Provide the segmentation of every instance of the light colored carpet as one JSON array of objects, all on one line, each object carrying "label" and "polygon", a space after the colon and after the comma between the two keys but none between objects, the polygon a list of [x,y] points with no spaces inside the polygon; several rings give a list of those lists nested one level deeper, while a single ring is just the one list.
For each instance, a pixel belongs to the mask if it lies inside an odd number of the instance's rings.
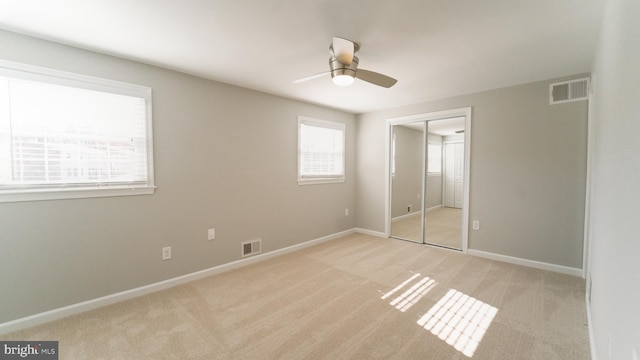
[{"label": "light colored carpet", "polygon": [[406,359],[589,359],[589,347],[585,320],[584,281],[579,278],[492,261],[402,241],[353,234],[348,236],[225,273],[29,329],[2,336],[2,340],[59,340],[60,359]]},{"label": "light colored carpet", "polygon": [[[444,207],[426,211],[425,220],[425,237],[424,242],[456,249],[462,249],[461,224],[462,226],[462,209]],[[413,216],[392,222],[391,234],[395,237],[415,241],[421,243],[421,221],[420,216]]]}]

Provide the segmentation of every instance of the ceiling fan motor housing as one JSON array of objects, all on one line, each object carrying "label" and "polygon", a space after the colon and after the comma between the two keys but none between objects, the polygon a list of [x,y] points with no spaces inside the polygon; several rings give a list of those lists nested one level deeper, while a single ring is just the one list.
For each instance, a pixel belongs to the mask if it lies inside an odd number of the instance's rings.
[{"label": "ceiling fan motor housing", "polygon": [[346,65],[342,63],[333,55],[329,60],[330,67],[332,79],[334,76],[344,75],[355,77],[359,60],[355,55],[350,65]]}]

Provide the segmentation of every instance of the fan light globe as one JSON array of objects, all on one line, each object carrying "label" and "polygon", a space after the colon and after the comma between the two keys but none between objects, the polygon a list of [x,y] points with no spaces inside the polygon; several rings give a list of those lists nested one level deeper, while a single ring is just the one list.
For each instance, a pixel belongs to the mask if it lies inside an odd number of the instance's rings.
[{"label": "fan light globe", "polygon": [[339,86],[346,86],[351,85],[354,81],[354,77],[353,77],[349,75],[337,75],[332,78],[333,83]]}]

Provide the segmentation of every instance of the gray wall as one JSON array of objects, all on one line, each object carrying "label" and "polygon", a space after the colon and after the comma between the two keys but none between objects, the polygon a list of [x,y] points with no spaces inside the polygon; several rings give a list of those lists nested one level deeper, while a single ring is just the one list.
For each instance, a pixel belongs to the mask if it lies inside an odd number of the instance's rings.
[{"label": "gray wall", "polygon": [[[354,115],[210,81],[155,67],[0,31],[0,58],[153,87],[153,117],[156,194],[147,196],[103,198],[13,203],[0,203],[0,322],[11,320],[197,271],[240,259],[242,241],[263,238],[263,253],[350,229],[355,228],[355,119]],[[346,123],[346,182],[339,184],[297,186],[297,119],[299,115]],[[173,246],[173,260],[161,262],[161,248],[165,246]],[[216,227],[218,239],[207,242],[207,230]],[[352,216],[344,216],[344,208],[350,208]]]},{"label": "gray wall", "polygon": [[640,41],[640,28],[638,21],[640,14],[640,2],[633,0],[611,0],[607,3],[594,72],[593,118],[595,125],[592,145],[594,151],[591,183],[590,226],[590,275],[592,282],[590,311],[594,338],[593,346],[598,359],[640,359],[640,192],[638,188],[640,181]]},{"label": "gray wall", "polygon": [[427,200],[425,206],[426,209],[432,208],[437,206],[442,205],[442,175],[430,175],[427,177],[426,190],[426,196]]},{"label": "gray wall", "polygon": [[386,120],[390,118],[470,106],[472,107],[470,202],[470,220],[481,220],[481,230],[469,233],[469,248],[499,254],[577,268],[582,268],[587,130],[587,101],[548,105],[549,84],[560,79],[540,82],[478,93],[359,115],[357,141],[357,223],[359,227],[380,232],[385,232],[385,172],[384,161]]},{"label": "gray wall", "polygon": [[[423,156],[423,132],[404,126],[394,126],[394,131],[396,138],[396,175],[393,181],[392,204],[391,208],[392,218],[421,211],[422,207],[421,200],[423,173],[422,175],[424,157]],[[408,211],[408,205],[412,205],[411,211]],[[420,194],[420,198],[416,197]]]}]

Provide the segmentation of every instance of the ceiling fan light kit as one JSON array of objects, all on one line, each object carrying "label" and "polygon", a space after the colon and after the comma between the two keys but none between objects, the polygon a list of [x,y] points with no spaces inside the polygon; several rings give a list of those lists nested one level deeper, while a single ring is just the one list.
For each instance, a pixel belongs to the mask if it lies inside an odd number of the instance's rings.
[{"label": "ceiling fan light kit", "polygon": [[329,49],[331,56],[329,60],[330,71],[310,76],[293,81],[295,84],[311,80],[326,74],[330,74],[332,78],[333,83],[339,86],[347,86],[352,84],[356,78],[382,87],[389,88],[395,84],[397,80],[382,74],[367,70],[362,69],[358,70],[359,59],[354,55],[359,49],[359,45],[352,41],[338,37],[334,37]]},{"label": "ceiling fan light kit", "polygon": [[352,75],[336,75],[332,74],[332,80],[335,85],[342,86],[348,86],[354,83],[355,79]]},{"label": "ceiling fan light kit", "polygon": [[340,62],[337,57],[333,56],[329,60],[331,74],[333,83],[339,86],[347,86],[352,84],[355,79],[358,62],[358,57],[353,56],[351,64],[347,65]]}]

